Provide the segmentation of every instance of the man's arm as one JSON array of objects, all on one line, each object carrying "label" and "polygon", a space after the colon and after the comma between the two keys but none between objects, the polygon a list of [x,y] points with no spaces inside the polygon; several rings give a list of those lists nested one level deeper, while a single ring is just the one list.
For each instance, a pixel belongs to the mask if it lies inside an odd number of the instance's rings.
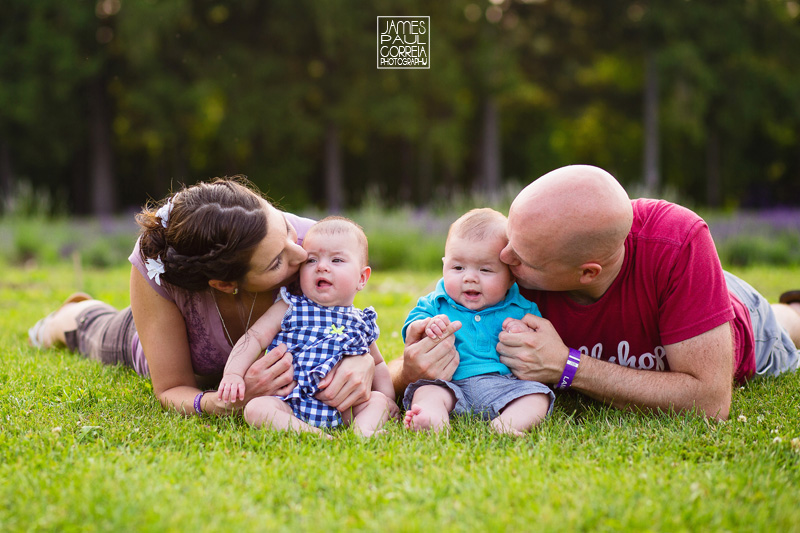
[{"label": "man's arm", "polygon": [[[571,388],[616,407],[626,409],[636,408],[699,412],[708,417],[728,419],[732,393],[733,357],[733,342],[730,323],[726,323],[700,335],[665,347],[671,371],[662,372],[634,369],[583,356],[572,383]],[[556,384],[566,363],[568,350],[550,323],[544,319],[528,315],[522,320],[532,329],[523,333],[501,332],[498,348],[501,362],[507,365],[518,378]]]},{"label": "man's arm", "polygon": [[676,411],[695,411],[706,416],[723,420],[728,418],[732,396],[733,346],[730,323],[726,323],[700,335],[675,344],[665,346],[666,357],[670,365],[670,372],[659,372],[633,369],[583,356],[571,388],[619,408],[640,407],[665,410],[672,408]]}]

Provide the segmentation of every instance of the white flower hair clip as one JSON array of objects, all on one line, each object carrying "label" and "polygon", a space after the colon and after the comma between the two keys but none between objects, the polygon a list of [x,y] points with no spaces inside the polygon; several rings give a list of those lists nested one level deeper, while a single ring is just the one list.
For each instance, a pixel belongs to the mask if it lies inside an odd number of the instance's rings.
[{"label": "white flower hair clip", "polygon": [[155,280],[156,284],[161,285],[160,276],[165,273],[165,267],[159,255],[156,259],[152,259],[148,258],[145,263],[147,270],[148,276],[151,280]]},{"label": "white flower hair clip", "polygon": [[161,219],[161,225],[165,228],[167,228],[167,224],[174,205],[171,197],[166,203],[157,210],[156,215],[158,217]]}]

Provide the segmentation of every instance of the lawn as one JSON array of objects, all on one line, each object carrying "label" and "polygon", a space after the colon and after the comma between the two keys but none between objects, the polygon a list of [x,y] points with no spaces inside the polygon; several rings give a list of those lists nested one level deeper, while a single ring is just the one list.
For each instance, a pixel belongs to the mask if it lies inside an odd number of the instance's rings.
[{"label": "lawn", "polygon": [[[693,416],[649,415],[616,411],[570,393],[558,396],[553,416],[524,439],[494,436],[482,423],[458,422],[449,437],[411,434],[394,425],[386,436],[365,442],[342,430],[329,442],[316,437],[254,430],[236,418],[184,418],[161,411],[148,382],[123,368],[103,367],[62,350],[36,351],[26,345],[26,328],[77,287],[118,306],[127,305],[127,268],[76,272],[67,264],[42,269],[5,268],[0,295],[0,531],[218,531],[316,530],[419,531],[505,530],[800,531],[800,380],[797,375],[761,380],[735,390],[730,421],[715,424]],[[375,273],[356,304],[376,306],[382,333],[379,343],[387,359],[402,353],[398,331],[409,308],[435,281],[438,274]],[[800,285],[800,269],[751,268],[739,273],[774,301],[782,289]]]}]

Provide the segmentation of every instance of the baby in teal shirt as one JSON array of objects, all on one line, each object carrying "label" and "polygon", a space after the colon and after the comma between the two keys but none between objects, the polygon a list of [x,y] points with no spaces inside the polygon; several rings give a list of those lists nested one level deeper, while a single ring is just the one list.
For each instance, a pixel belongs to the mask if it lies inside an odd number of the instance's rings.
[{"label": "baby in teal shirt", "polygon": [[460,358],[460,363],[451,381],[437,380],[421,380],[411,384],[405,391],[403,402],[406,409],[404,424],[408,429],[438,431],[449,428],[450,413],[462,414],[471,413],[490,420],[491,427],[501,433],[521,435],[542,421],[552,408],[554,393],[545,385],[537,382],[518,380],[499,360],[496,348],[504,320],[509,317],[519,319],[529,313],[541,316],[536,304],[522,297],[508,266],[500,261],[500,252],[507,244],[505,216],[495,210],[484,208],[470,211],[451,224],[446,243],[442,278],[433,292],[419,299],[416,307],[409,313],[402,331],[404,339],[409,324],[424,320],[426,334],[432,338],[440,337],[451,321],[461,321],[462,327],[456,334],[455,346]]}]

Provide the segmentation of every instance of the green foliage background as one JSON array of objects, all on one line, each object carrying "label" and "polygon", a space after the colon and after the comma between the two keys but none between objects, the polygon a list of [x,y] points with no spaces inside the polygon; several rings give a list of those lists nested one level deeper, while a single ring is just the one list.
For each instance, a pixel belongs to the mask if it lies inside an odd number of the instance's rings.
[{"label": "green foliage background", "polygon": [[[88,213],[95,191],[93,154],[103,150],[96,137],[110,141],[114,195],[107,202],[121,208],[141,205],[148,197],[161,198],[173,185],[243,172],[293,211],[326,203],[324,144],[331,125],[338,131],[347,205],[359,205],[368,191],[375,190],[389,203],[427,204],[434,198],[488,186],[482,171],[487,104],[497,107],[502,180],[525,182],[566,163],[589,163],[607,168],[627,186],[641,184],[645,135],[642,105],[648,59],[656,66],[662,185],[699,204],[764,206],[796,203],[800,197],[798,148],[800,115],[800,8],[795,0],[702,1],[640,0],[529,0],[426,2],[417,0],[327,1],[303,0],[80,0],[5,0],[0,39],[0,190],[7,195],[24,181],[58,196],[70,212]],[[376,70],[376,15],[430,15],[431,70]]]}]

